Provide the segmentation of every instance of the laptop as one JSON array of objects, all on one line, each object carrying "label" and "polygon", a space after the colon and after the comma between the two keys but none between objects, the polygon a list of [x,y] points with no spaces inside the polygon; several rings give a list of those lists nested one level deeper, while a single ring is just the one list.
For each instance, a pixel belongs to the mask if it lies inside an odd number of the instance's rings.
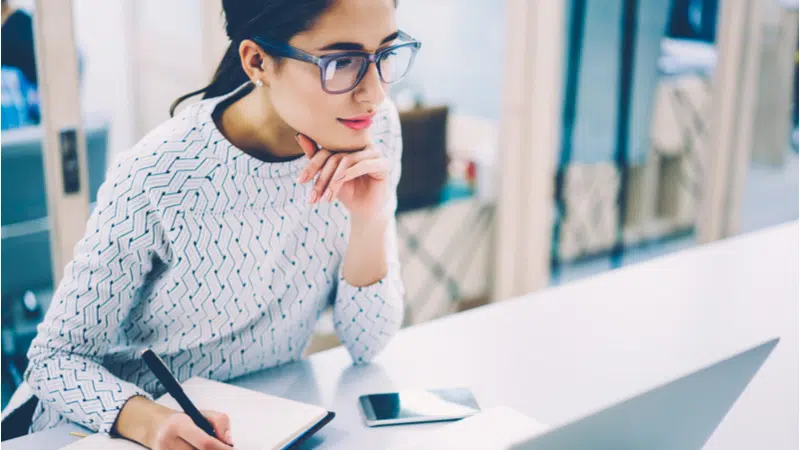
[{"label": "laptop", "polygon": [[780,338],[774,338],[670,382],[565,424],[536,435],[512,446],[513,450],[631,450],[635,449],[662,450],[686,450],[701,449],[778,343]]}]

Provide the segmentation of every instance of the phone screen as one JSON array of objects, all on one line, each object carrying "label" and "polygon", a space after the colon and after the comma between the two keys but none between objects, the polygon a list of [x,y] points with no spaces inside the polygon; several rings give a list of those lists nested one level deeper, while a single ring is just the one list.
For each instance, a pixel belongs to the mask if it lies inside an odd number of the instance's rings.
[{"label": "phone screen", "polygon": [[362,403],[368,402],[372,413],[370,419],[376,421],[391,421],[407,419],[412,420],[417,419],[441,420],[463,418],[479,412],[480,408],[470,390],[465,388],[457,388],[455,389],[423,390],[406,390],[395,393],[373,394],[362,397]]}]

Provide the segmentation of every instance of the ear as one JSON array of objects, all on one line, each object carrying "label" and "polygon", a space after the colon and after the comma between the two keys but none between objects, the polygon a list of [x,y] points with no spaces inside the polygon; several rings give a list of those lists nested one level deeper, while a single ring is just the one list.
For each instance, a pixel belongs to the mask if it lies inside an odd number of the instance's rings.
[{"label": "ear", "polygon": [[272,67],[275,64],[272,58],[265,54],[261,48],[254,42],[250,40],[243,40],[239,47],[239,54],[243,69],[249,79],[253,82],[261,81],[268,86]]}]

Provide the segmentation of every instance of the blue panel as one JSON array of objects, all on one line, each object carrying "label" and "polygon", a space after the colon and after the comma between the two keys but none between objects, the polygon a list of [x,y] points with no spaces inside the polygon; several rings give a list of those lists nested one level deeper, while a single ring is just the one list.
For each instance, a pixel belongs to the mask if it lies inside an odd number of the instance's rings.
[{"label": "blue panel", "polygon": [[[33,288],[50,287],[53,281],[50,249],[49,228],[46,224],[47,213],[45,181],[41,141],[42,132],[39,127],[3,132],[2,172],[2,198],[0,202],[3,229],[2,246],[2,295],[16,295]],[[94,202],[99,188],[105,178],[108,128],[106,123],[93,123],[86,126],[87,154],[89,170],[89,192],[90,202]]]}]

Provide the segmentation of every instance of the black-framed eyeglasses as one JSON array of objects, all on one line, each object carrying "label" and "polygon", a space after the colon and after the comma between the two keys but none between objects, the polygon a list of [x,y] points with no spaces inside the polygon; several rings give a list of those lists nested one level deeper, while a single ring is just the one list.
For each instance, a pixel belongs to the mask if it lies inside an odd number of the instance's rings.
[{"label": "black-framed eyeglasses", "polygon": [[360,51],[350,51],[319,56],[308,53],[287,44],[277,43],[258,37],[250,38],[255,42],[267,53],[274,56],[288,58],[313,64],[319,66],[322,87],[325,92],[332,94],[342,94],[354,90],[365,76],[370,63],[375,63],[382,82],[388,84],[399,82],[408,74],[414,62],[417,53],[422,44],[401,30],[398,34],[398,39],[406,41],[371,53]]}]

